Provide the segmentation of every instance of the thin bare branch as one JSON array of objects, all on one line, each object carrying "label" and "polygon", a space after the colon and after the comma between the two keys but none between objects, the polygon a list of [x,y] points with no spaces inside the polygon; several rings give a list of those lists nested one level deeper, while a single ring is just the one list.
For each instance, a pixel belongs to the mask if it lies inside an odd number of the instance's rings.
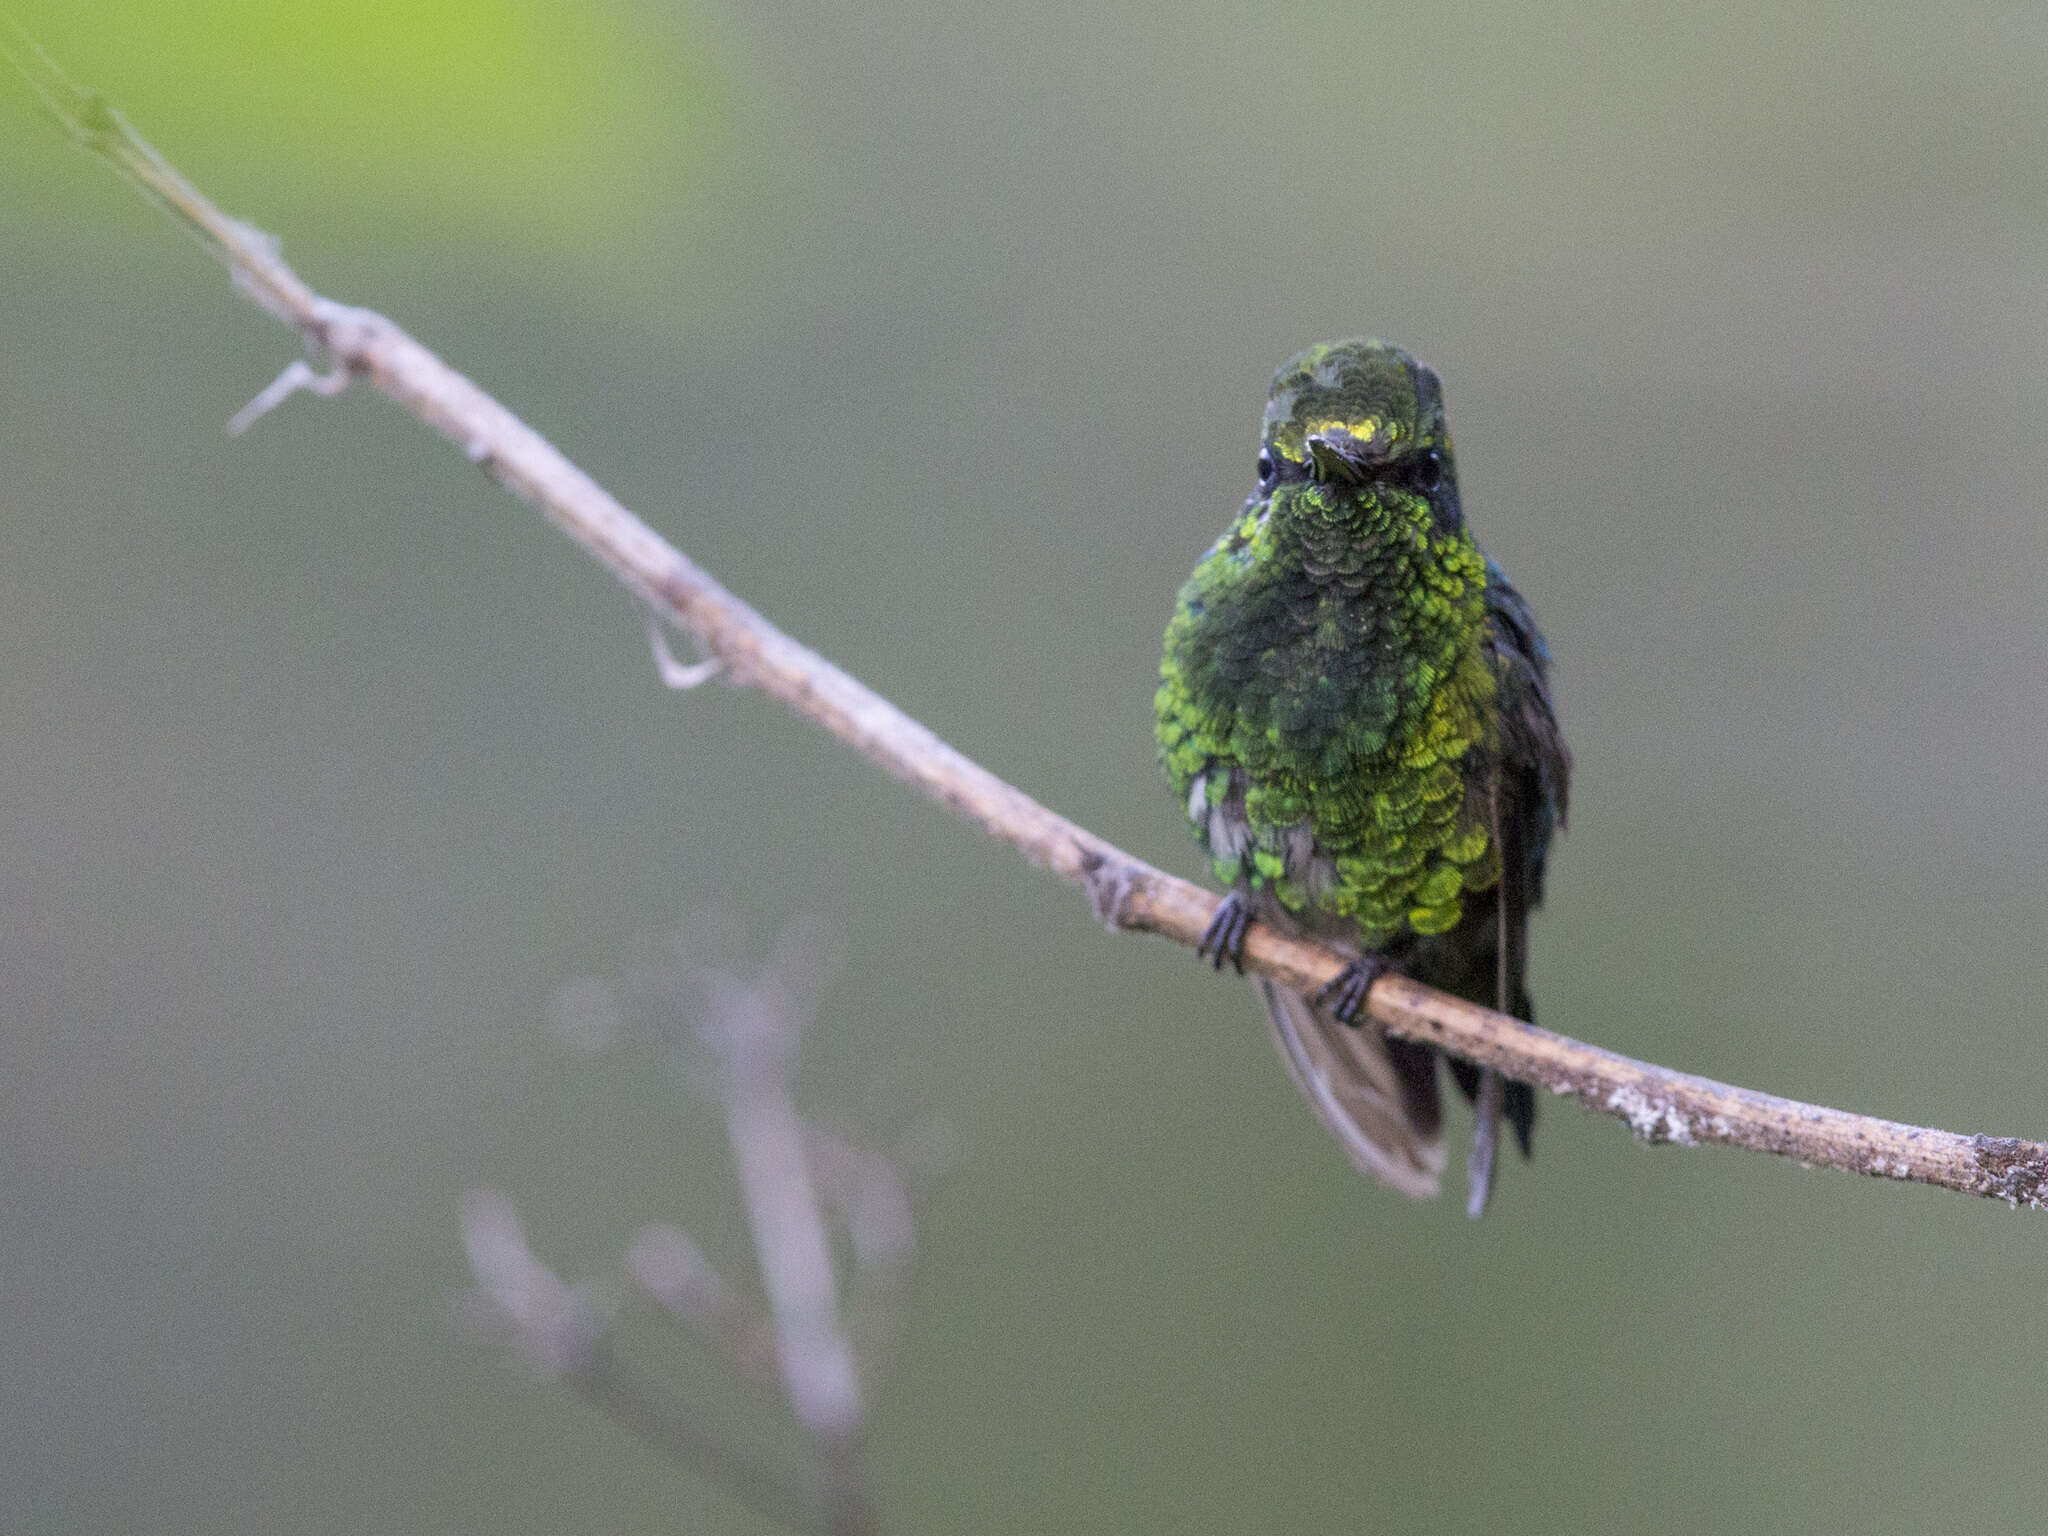
[{"label": "thin bare branch", "polygon": [[[506,487],[525,498],[605,565],[635,595],[696,639],[706,659],[721,662],[730,679],[779,699],[1048,870],[1085,887],[1105,923],[1196,944],[1217,902],[1211,893],[1152,868],[1037,802],[958,752],[837,666],[788,637],[654,532],[529,426],[385,317],[318,296],[283,262],[274,241],[223,214],[96,96],[71,86],[38,54],[25,61],[14,59],[75,138],[171,212],[230,268],[238,285],[348,374],[365,379],[450,440]],[[1623,1119],[1646,1141],[1737,1146],[1825,1166],[2048,1208],[2048,1145],[1903,1125],[1757,1093],[1637,1061],[1546,1031],[1391,974],[1376,982],[1368,1003],[1373,1018],[1393,1035],[1422,1040]],[[1244,952],[1247,967],[1306,991],[1332,980],[1344,962],[1334,951],[1253,926]]]},{"label": "thin bare branch", "polygon": [[796,1418],[816,1447],[826,1475],[826,1519],[835,1536],[870,1536],[877,1527],[861,1451],[866,1422],[865,1395],[849,1335],[843,1323],[827,1228],[806,1148],[807,1136],[789,1088],[797,1021],[788,1014],[789,990],[771,973],[754,986],[733,985],[728,978],[706,976],[712,996],[704,1033],[722,1059],[727,1130],[772,1316],[785,1391]]}]

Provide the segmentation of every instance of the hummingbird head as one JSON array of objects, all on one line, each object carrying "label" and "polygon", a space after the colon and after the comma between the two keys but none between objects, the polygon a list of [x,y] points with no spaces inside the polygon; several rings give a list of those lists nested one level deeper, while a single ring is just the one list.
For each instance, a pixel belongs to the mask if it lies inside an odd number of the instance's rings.
[{"label": "hummingbird head", "polygon": [[1358,502],[1430,526],[1439,537],[1463,531],[1440,380],[1434,371],[1401,348],[1367,338],[1312,346],[1284,364],[1275,375],[1264,417],[1257,497],[1279,504],[1304,494],[1323,510]]}]

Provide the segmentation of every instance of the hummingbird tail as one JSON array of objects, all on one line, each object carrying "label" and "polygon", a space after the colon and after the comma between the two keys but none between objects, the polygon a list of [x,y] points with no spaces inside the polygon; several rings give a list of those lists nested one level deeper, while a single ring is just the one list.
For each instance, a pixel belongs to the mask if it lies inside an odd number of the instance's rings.
[{"label": "hummingbird tail", "polygon": [[1436,1196],[1445,1160],[1434,1048],[1389,1038],[1369,1021],[1347,1025],[1300,993],[1261,977],[1254,979],[1268,1011],[1276,1043],[1294,1081],[1357,1166],[1402,1193],[1421,1199]]}]

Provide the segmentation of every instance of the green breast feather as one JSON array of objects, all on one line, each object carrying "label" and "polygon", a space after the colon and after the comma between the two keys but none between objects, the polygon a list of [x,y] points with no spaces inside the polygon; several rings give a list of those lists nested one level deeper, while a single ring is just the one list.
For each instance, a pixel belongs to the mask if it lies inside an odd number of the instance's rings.
[{"label": "green breast feather", "polygon": [[1490,888],[1500,873],[1489,830],[1486,771],[1497,726],[1496,682],[1484,648],[1486,562],[1461,522],[1445,528],[1424,497],[1303,481],[1253,502],[1187,581],[1169,626],[1156,709],[1161,759],[1222,879],[1270,892],[1284,907],[1353,919],[1363,945],[1376,949],[1404,932],[1443,934],[1460,921],[1465,893]]}]

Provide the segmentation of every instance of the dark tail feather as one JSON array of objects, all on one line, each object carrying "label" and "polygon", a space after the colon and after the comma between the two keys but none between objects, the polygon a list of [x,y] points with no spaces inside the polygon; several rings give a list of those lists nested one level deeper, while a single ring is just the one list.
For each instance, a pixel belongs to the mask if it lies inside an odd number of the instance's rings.
[{"label": "dark tail feather", "polygon": [[1386,1052],[1399,1078],[1408,1116],[1417,1128],[1427,1134],[1434,1134],[1440,1131],[1442,1115],[1437,1072],[1437,1049],[1431,1045],[1388,1036],[1383,1038]]},{"label": "dark tail feather", "polygon": [[[1535,1093],[1531,1084],[1510,1079],[1503,1079],[1502,1112],[1514,1130],[1517,1145],[1525,1159],[1532,1155],[1533,1131],[1537,1109]],[[1476,1101],[1481,1075],[1479,1066],[1465,1059],[1449,1055],[1446,1061],[1458,1089],[1468,1101]]]},{"label": "dark tail feather", "polygon": [[1503,1081],[1502,1111],[1514,1130],[1518,1146],[1525,1160],[1532,1155],[1533,1130],[1536,1117],[1536,1099],[1533,1087],[1528,1083],[1511,1079]]}]

